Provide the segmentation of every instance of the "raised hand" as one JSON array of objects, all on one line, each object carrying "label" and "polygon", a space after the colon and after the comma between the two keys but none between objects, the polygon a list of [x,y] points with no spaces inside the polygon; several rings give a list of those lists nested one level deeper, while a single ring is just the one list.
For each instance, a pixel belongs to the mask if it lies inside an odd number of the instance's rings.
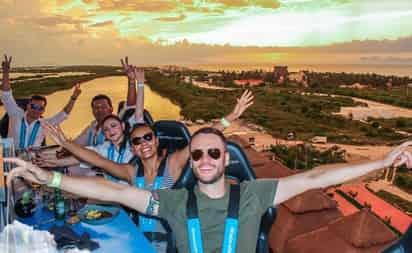
[{"label": "raised hand", "polygon": [[4,158],[4,162],[9,162],[14,164],[18,166],[12,170],[11,171],[8,175],[7,178],[7,185],[11,185],[13,179],[17,177],[22,177],[27,180],[38,184],[46,184],[50,181],[51,175],[51,173],[41,169],[33,164],[34,163],[24,161],[18,158]]},{"label": "raised hand", "polygon": [[144,84],[144,79],[145,81],[144,74],[144,69],[142,68],[133,67],[135,76],[135,79],[138,84]]},{"label": "raised hand", "polygon": [[124,60],[122,59],[120,60],[125,74],[126,74],[129,80],[129,82],[134,82],[136,81],[136,77],[135,68],[134,66],[129,64],[128,61],[128,56],[126,56]]},{"label": "raised hand", "polygon": [[34,159],[32,161],[35,165],[42,168],[43,167],[56,167],[60,164],[58,164],[58,160],[56,156],[56,154],[51,154],[47,153],[47,154],[42,153],[38,153]]},{"label": "raised hand", "polygon": [[392,165],[399,166],[403,164],[404,163],[411,165],[412,165],[412,159],[410,160],[411,157],[409,152],[405,152],[407,148],[412,145],[412,141],[407,141],[398,146],[394,149],[384,158],[383,163],[384,167],[388,167]]},{"label": "raised hand", "polygon": [[253,101],[254,97],[251,91],[247,90],[246,91],[245,90],[240,98],[237,98],[237,103],[232,112],[227,118],[228,120],[232,121],[237,119],[243,114],[246,109],[252,105],[253,105]]},{"label": "raised hand", "polygon": [[77,83],[74,87],[73,94],[72,92],[72,97],[73,99],[77,99],[79,95],[80,95],[82,91],[80,85],[80,83]]},{"label": "raised hand", "polygon": [[4,55],[4,60],[2,62],[2,70],[3,74],[9,74],[11,67],[12,58],[11,56],[7,57],[7,55]]},{"label": "raised hand", "polygon": [[67,143],[67,139],[64,134],[60,127],[51,125],[51,124],[45,121],[42,121],[41,124],[42,128],[46,134],[54,140],[58,145],[63,146]]}]

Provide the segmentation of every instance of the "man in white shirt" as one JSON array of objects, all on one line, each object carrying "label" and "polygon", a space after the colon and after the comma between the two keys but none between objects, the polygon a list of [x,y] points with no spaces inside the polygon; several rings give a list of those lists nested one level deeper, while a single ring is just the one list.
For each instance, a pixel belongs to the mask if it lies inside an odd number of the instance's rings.
[{"label": "man in white shirt", "polygon": [[[103,143],[105,139],[103,133],[101,129],[101,124],[103,120],[109,115],[113,114],[113,108],[111,99],[107,95],[99,94],[92,98],[91,105],[92,109],[95,120],[90,123],[75,140],[76,143],[83,146],[96,146]],[[141,71],[137,71],[135,66],[128,63],[128,58],[126,55],[125,60],[121,59],[121,63],[125,74],[126,74],[128,79],[128,83],[127,102],[125,108],[136,105],[137,94],[135,85],[137,85],[139,90],[139,96],[143,96],[142,85],[143,87],[144,76]],[[142,107],[143,105],[137,105]]]},{"label": "man in white shirt", "polygon": [[[47,101],[45,97],[37,95],[33,95],[30,100],[25,111],[17,105],[11,90],[9,76],[11,65],[12,57],[8,57],[5,55],[2,65],[3,76],[2,77],[2,85],[1,87],[2,91],[0,98],[9,116],[9,123],[8,136],[14,139],[15,147],[18,149],[25,149],[32,146],[36,147],[41,145],[45,137],[40,126],[40,121],[47,105]],[[77,99],[81,92],[79,83],[77,84],[69,101],[62,111],[49,118],[42,119],[53,125],[57,125],[66,119],[68,115],[71,111]]]}]

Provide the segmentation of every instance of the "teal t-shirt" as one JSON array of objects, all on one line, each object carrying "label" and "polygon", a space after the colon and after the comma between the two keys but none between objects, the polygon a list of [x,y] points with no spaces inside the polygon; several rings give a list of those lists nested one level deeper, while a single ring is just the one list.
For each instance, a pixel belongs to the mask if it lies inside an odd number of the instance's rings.
[{"label": "teal t-shirt", "polygon": [[[241,182],[240,188],[241,194],[239,208],[239,229],[236,252],[245,253],[255,252],[257,239],[261,218],[268,208],[273,206],[273,201],[276,193],[277,185],[277,180],[269,179],[262,179],[258,180]],[[205,253],[220,253],[224,234],[225,220],[227,216],[227,210],[229,198],[229,187],[227,187],[225,195],[221,198],[213,199],[199,191],[198,187],[195,187],[195,194],[196,194],[202,233],[203,247]],[[186,222],[187,221],[186,210],[186,203],[188,196],[187,189],[174,190],[166,189],[158,191],[160,201],[159,212],[159,216],[167,220],[175,235],[177,248],[180,253],[189,252]]]}]

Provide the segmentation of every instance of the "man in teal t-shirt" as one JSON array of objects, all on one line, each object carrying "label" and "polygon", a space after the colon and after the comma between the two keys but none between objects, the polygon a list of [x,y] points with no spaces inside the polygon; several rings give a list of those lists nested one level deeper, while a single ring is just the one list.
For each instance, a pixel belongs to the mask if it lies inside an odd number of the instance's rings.
[{"label": "man in teal t-shirt", "polygon": [[[199,246],[205,252],[221,252],[221,248],[226,247],[223,233],[228,205],[228,191],[229,185],[224,176],[224,171],[229,162],[229,154],[226,149],[225,138],[221,132],[213,128],[202,128],[193,134],[190,146],[191,165],[198,182],[190,196],[196,198],[198,218],[200,222],[199,237],[193,236],[197,230],[191,229],[188,236],[186,228],[186,204],[194,202],[187,201],[189,192],[185,189],[177,190],[168,190],[148,191],[126,185],[113,183],[101,178],[79,178],[62,175],[56,172],[51,172],[43,170],[32,164],[15,158],[4,158],[4,162],[12,162],[18,165],[8,176],[8,185],[15,177],[20,176],[30,181],[40,184],[46,184],[80,196],[123,204],[148,215],[166,217],[176,235],[178,248],[180,253],[191,252],[189,247],[189,234],[191,242],[195,239],[202,238],[203,244]],[[248,253],[255,251],[260,218],[268,207],[275,206],[299,194],[311,189],[332,186],[356,178],[376,170],[394,165],[398,166],[405,163],[408,167],[412,167],[412,155],[404,150],[412,143],[411,141],[398,146],[383,159],[362,164],[330,168],[317,168],[309,171],[278,179],[258,180],[240,184],[238,228],[236,251]],[[232,190],[237,187],[230,186],[231,191],[230,198],[232,198]]]}]

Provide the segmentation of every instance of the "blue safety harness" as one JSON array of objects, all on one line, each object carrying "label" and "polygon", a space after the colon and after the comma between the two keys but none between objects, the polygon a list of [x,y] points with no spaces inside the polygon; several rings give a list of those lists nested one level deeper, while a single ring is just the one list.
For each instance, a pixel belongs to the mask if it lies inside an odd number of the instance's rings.
[{"label": "blue safety harness", "polygon": [[20,130],[19,147],[20,149],[24,149],[28,147],[33,145],[36,139],[36,137],[39,131],[40,126],[40,122],[38,121],[36,121],[32,130],[29,139],[29,141],[26,146],[26,135],[27,129],[25,121],[23,116],[21,123]]},{"label": "blue safety harness", "polygon": [[[156,219],[148,218],[142,215],[139,215],[139,226],[141,231],[146,232],[154,232],[157,221]],[[163,175],[165,170],[167,158],[166,156],[161,162],[158,168],[158,172],[153,184],[152,190],[156,190],[161,188],[163,181]],[[138,158],[137,163],[138,167],[137,178],[135,183],[136,187],[141,188],[141,189],[145,188],[145,183],[144,170],[142,162]]]},{"label": "blue safety harness", "polygon": [[[111,161],[118,163],[123,163],[124,156],[126,148],[122,145],[121,146],[119,150],[119,154],[117,157],[117,159],[115,159],[115,145],[112,143],[110,143],[110,145],[107,151],[107,159],[109,159]],[[114,182],[118,182],[119,181],[117,178],[107,174],[106,173],[105,177],[110,180]]]},{"label": "blue safety harness", "polygon": [[[235,253],[236,251],[238,232],[238,218],[239,208],[240,192],[240,188],[239,184],[230,185],[230,190],[228,210],[227,217],[225,223],[224,238],[222,248],[222,253]],[[192,186],[188,190],[187,209],[186,211],[188,220],[187,221],[187,229],[189,245],[191,253],[203,253],[203,246],[201,232],[201,226],[198,213],[197,200]]]}]

